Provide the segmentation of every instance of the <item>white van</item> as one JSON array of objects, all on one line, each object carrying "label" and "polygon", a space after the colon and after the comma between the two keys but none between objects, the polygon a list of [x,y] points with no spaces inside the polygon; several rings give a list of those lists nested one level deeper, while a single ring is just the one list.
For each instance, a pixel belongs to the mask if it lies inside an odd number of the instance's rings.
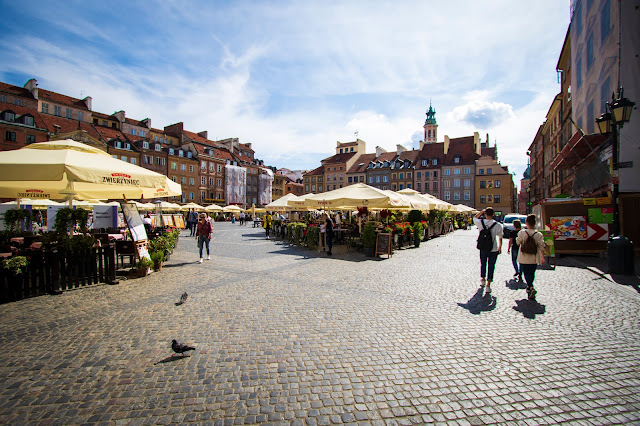
[{"label": "white van", "polygon": [[507,215],[504,217],[503,226],[504,231],[503,232],[503,238],[509,238],[510,232],[514,230],[513,221],[516,220],[520,220],[523,229],[525,226],[525,221],[527,216],[519,214],[512,213]]}]

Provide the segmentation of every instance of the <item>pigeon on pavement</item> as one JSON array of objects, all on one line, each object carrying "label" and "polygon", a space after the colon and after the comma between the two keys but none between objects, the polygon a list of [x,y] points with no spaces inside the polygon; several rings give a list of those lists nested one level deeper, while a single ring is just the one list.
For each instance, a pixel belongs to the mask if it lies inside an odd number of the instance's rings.
[{"label": "pigeon on pavement", "polygon": [[197,349],[194,347],[179,343],[174,339],[173,338],[171,347],[174,352],[183,355],[185,357],[184,352]]},{"label": "pigeon on pavement", "polygon": [[181,296],[179,302],[178,302],[174,305],[179,306],[185,303],[188,297],[188,296],[187,292],[184,292]]}]

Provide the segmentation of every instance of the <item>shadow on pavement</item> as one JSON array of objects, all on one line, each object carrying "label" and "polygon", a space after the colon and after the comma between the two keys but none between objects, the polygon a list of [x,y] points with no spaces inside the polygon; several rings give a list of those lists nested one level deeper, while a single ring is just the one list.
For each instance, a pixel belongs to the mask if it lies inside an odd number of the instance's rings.
[{"label": "shadow on pavement", "polygon": [[477,315],[482,312],[486,312],[495,309],[497,302],[497,298],[489,292],[484,293],[484,288],[480,287],[477,291],[471,298],[467,303],[458,303],[458,305],[468,310],[472,314]]},{"label": "shadow on pavement", "polygon": [[545,314],[546,310],[545,306],[533,300],[522,299],[515,301],[517,305],[513,307],[514,310],[522,313],[525,318],[534,319],[536,315],[540,315]]},{"label": "shadow on pavement", "polygon": [[526,282],[515,279],[511,279],[506,281],[505,282],[506,287],[512,290],[519,290],[526,289]]},{"label": "shadow on pavement", "polygon": [[166,263],[162,265],[162,268],[168,268],[179,267],[193,264],[198,263],[199,258],[197,258],[193,260],[195,261],[190,262],[172,263],[170,264]]},{"label": "shadow on pavement", "polygon": [[168,363],[181,360],[185,358],[189,358],[189,355],[184,355],[186,356],[169,356],[155,363],[154,364],[154,365]]}]

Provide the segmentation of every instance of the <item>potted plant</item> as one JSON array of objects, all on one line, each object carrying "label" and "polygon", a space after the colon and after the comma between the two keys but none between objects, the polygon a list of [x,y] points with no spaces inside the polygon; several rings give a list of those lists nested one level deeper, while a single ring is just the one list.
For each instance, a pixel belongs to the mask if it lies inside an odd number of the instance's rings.
[{"label": "potted plant", "polygon": [[3,268],[10,270],[13,276],[17,276],[23,272],[28,265],[28,261],[27,257],[23,256],[13,256],[3,261]]},{"label": "potted plant", "polygon": [[148,275],[150,270],[153,265],[152,261],[144,257],[139,259],[136,265],[136,270],[138,278],[139,277],[143,277],[147,275]]},{"label": "potted plant", "polygon": [[164,253],[160,251],[156,251],[151,253],[150,257],[153,264],[154,271],[160,271],[162,267],[162,263],[165,259]]},{"label": "potted plant", "polygon": [[375,248],[376,234],[373,226],[370,222],[364,228],[361,239],[365,255],[369,257],[373,257],[375,253],[374,252]]},{"label": "potted plant", "polygon": [[[10,209],[5,212],[4,217],[4,222],[6,229],[10,230],[16,233],[20,231],[21,226],[26,219],[27,222],[31,220],[31,211],[26,209]],[[27,228],[30,229],[30,226]]]},{"label": "potted plant", "polygon": [[316,249],[319,245],[320,236],[320,232],[319,227],[314,224],[315,225],[309,225],[307,228],[307,244],[309,249]]},{"label": "potted plant", "polygon": [[414,244],[416,248],[420,246],[420,243],[422,239],[423,229],[422,223],[420,222],[416,222],[413,227],[413,234]]}]

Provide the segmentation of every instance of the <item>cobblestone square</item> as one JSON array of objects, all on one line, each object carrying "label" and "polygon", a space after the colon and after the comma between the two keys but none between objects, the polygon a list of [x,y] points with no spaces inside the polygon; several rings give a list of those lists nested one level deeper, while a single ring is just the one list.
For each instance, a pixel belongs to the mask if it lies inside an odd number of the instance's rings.
[{"label": "cobblestone square", "polygon": [[[349,424],[394,425],[440,423],[467,425],[496,424],[621,424],[640,423],[640,295],[633,287],[615,283],[563,259],[555,269],[543,268],[536,273],[537,303],[526,300],[525,286],[512,280],[513,271],[509,254],[499,256],[492,293],[479,291],[479,260],[475,244],[477,230],[459,231],[394,253],[391,259],[372,259],[337,245],[332,256],[266,239],[262,229],[224,223],[215,225],[211,260],[199,265],[195,240],[183,232],[177,249],[160,272],[141,279],[122,280],[118,286],[102,285],[0,305],[0,424],[93,424],[126,425],[188,423],[224,425],[260,423],[306,425]],[[171,339],[197,347],[186,357],[172,356]],[[184,305],[174,305],[186,290],[190,296]]]}]

